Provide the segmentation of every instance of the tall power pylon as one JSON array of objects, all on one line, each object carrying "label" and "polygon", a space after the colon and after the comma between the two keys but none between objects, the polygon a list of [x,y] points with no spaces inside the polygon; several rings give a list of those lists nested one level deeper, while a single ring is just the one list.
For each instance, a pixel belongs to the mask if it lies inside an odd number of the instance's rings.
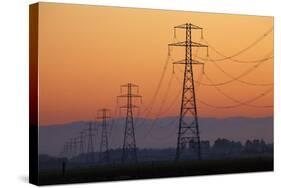
[{"label": "tall power pylon", "polygon": [[101,120],[101,128],[102,126],[101,135],[100,152],[100,161],[108,163],[109,161],[109,157],[108,142],[108,138],[107,129],[108,123],[108,119],[112,118],[108,115],[109,113],[109,109],[107,109],[103,108],[103,109],[98,110],[98,115],[97,119],[100,120]]},{"label": "tall power pylon", "polygon": [[[141,100],[141,96],[137,94],[134,94],[133,88],[136,88],[136,92],[138,93],[138,86],[134,84],[130,83],[123,85],[120,86],[121,91],[121,95],[117,96],[117,100],[119,98],[126,98],[127,100],[127,104],[123,106],[119,106],[121,110],[122,108],[126,109],[126,118],[124,134],[123,146],[122,155],[122,162],[129,161],[137,162],[138,161],[137,156],[137,152],[135,135],[134,126],[133,109],[139,107],[134,104],[133,99],[136,98],[140,98]],[[125,88],[127,90],[125,94],[122,94],[122,89]]]},{"label": "tall power pylon", "polygon": [[186,145],[188,144],[189,148],[196,152],[197,156],[199,160],[201,159],[200,136],[199,129],[197,113],[195,89],[194,86],[193,68],[192,66],[196,64],[204,64],[196,60],[193,60],[192,53],[192,47],[209,47],[206,45],[202,44],[192,41],[192,30],[201,30],[201,37],[203,29],[197,26],[190,23],[186,23],[178,26],[173,27],[176,33],[176,29],[181,29],[185,30],[185,41],[169,44],[169,46],[176,46],[185,47],[185,59],[176,62],[172,62],[175,64],[179,64],[184,65],[182,92],[179,121],[179,126],[177,139],[176,160],[180,160],[182,156],[184,149],[186,149]]}]

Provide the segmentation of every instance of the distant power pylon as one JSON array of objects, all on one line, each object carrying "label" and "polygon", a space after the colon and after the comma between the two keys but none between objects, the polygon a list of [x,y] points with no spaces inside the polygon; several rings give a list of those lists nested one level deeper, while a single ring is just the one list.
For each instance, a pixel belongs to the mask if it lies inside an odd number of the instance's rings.
[{"label": "distant power pylon", "polygon": [[78,153],[78,147],[79,141],[79,137],[75,137],[74,139],[73,137],[73,156],[76,156]]},{"label": "distant power pylon", "polygon": [[87,153],[87,158],[88,162],[93,162],[95,161],[94,154],[94,139],[93,139],[96,135],[94,131],[96,130],[94,128],[93,130],[92,123],[93,122],[89,122],[89,126],[86,130],[86,135],[88,138]]},{"label": "distant power pylon", "polygon": [[74,138],[70,138],[69,143],[69,156],[71,159],[74,155],[74,147],[72,146],[74,146],[73,142],[74,144],[73,139]]},{"label": "distant power pylon", "polygon": [[199,64],[203,65],[204,64],[196,60],[193,60],[192,55],[192,47],[209,47],[206,45],[202,44],[192,41],[192,30],[201,30],[201,37],[203,29],[190,23],[186,23],[178,26],[175,26],[174,29],[185,29],[185,41],[169,44],[169,46],[176,46],[185,47],[185,59],[173,63],[178,64],[184,65],[184,70],[182,90],[182,94],[180,112],[179,121],[179,125],[177,141],[176,160],[180,159],[187,144],[189,145],[189,148],[196,152],[199,160],[201,159],[200,137],[197,113],[196,101],[194,85],[193,70],[193,65]]},{"label": "distant power pylon", "polygon": [[[139,107],[133,104],[133,99],[136,98],[140,98],[141,100],[141,96],[133,93],[133,88],[136,88],[137,94],[138,92],[138,86],[134,84],[130,83],[123,85],[121,85],[121,95],[117,96],[117,100],[119,98],[126,98],[127,100],[127,104],[123,106],[119,106],[121,110],[122,108],[126,109],[126,118],[124,134],[123,148],[122,155],[122,162],[129,161],[137,162],[138,161],[137,156],[137,152],[135,135],[134,128],[133,109]],[[124,94],[122,94],[122,90],[124,87],[128,91]]]},{"label": "distant power pylon", "polygon": [[80,149],[80,154],[84,154],[84,132],[83,133],[81,130],[79,139]]},{"label": "distant power pylon", "polygon": [[63,147],[63,149],[61,153],[59,154],[63,157],[67,157],[67,148],[68,150],[67,146],[68,148],[67,144],[69,143],[66,142]]},{"label": "distant power pylon", "polygon": [[102,126],[101,135],[100,152],[100,161],[108,163],[109,162],[109,158],[108,141],[108,135],[107,133],[108,119],[112,118],[107,114],[109,114],[109,110],[104,108],[98,111],[98,115],[97,119],[100,120],[101,120],[101,128]]},{"label": "distant power pylon", "polygon": [[64,157],[65,157],[69,158],[70,156],[70,143],[68,140],[65,144],[65,152]]}]

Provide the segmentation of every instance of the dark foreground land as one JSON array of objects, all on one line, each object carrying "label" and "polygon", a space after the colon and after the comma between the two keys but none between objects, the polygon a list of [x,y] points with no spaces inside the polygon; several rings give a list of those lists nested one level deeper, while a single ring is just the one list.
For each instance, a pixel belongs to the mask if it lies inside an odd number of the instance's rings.
[{"label": "dark foreground land", "polygon": [[136,165],[130,164],[121,164],[87,167],[80,168],[76,167],[71,168],[67,168],[67,164],[64,174],[62,170],[47,170],[39,172],[39,185],[59,184],[70,183],[95,182],[102,181],[127,180],[134,179],[156,178],[171,177],[188,176],[201,175],[220,174],[235,173],[250,172],[273,171],[273,157],[256,157],[254,158],[233,159],[213,160],[191,161],[182,161],[176,163],[172,161],[150,162],[141,163],[141,162]]}]

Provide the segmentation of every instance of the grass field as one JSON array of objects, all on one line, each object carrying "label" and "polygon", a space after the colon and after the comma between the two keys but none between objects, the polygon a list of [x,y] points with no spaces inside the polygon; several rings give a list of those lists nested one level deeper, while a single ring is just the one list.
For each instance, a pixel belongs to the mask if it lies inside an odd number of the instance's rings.
[{"label": "grass field", "polygon": [[102,166],[98,166],[78,168],[66,168],[64,175],[61,170],[51,170],[41,171],[39,174],[39,184],[42,185],[54,184],[73,183],[107,181],[122,180],[137,179],[154,178],[171,177],[184,176],[205,175],[216,174],[235,173],[250,172],[273,171],[273,157],[258,157],[254,158],[233,159],[215,160],[189,161],[174,162],[170,161],[153,162],[139,163],[137,165],[127,164],[119,164]]}]

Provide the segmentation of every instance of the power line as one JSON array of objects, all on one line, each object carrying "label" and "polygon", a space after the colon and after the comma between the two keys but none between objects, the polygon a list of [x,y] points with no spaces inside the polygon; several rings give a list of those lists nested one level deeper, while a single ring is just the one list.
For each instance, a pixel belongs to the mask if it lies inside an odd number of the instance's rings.
[{"label": "power line", "polygon": [[169,66],[170,56],[170,49],[168,52],[168,55],[165,62],[163,69],[161,73],[159,82],[158,83],[155,91],[149,104],[150,104],[150,107],[147,107],[143,112],[144,114],[147,113],[145,116],[149,116],[147,115],[150,114],[151,111],[153,107],[160,90],[161,86],[162,88],[163,81],[167,70],[168,64]]},{"label": "power line", "polygon": [[163,108],[163,104],[166,102],[168,94],[170,90],[171,84],[172,86],[172,82],[174,75],[173,73],[168,83],[168,87],[162,100],[160,106],[159,110],[155,117],[151,123],[149,127],[150,127],[148,131],[146,132],[142,138],[143,139],[147,137],[149,134],[150,136],[151,131],[152,131],[156,124],[155,123],[159,118],[162,114],[169,110],[174,106],[176,105],[175,100],[178,99],[178,98],[180,94],[180,89],[176,97],[173,101],[164,112]]},{"label": "power line", "polygon": [[170,59],[170,48],[168,51],[168,55],[164,65],[163,69],[161,73],[160,79],[158,83],[155,91],[152,98],[150,103],[149,103],[150,105],[146,107],[143,111],[143,119],[141,120],[137,120],[136,118],[136,125],[138,125],[139,126],[144,124],[145,120],[144,118],[147,118],[151,113],[153,107],[159,94],[159,92],[162,86],[164,78],[166,74],[167,69]]},{"label": "power line", "polygon": [[[268,61],[266,60],[271,59],[275,56],[271,55],[273,52],[273,50],[272,50],[264,57],[259,59],[249,60],[241,60],[229,58],[230,59],[221,60],[213,59],[213,61],[221,62],[222,61],[229,61],[242,64],[254,64],[264,61]],[[210,58],[206,58],[196,55],[194,56],[202,60],[206,61],[210,61]],[[214,48],[210,47],[210,49],[214,50]],[[210,57],[210,55],[207,56]],[[206,43],[208,44],[207,41]]]},{"label": "power line", "polygon": [[[171,56],[172,49],[171,47],[173,46],[168,46],[168,56],[162,71],[161,76],[154,94],[152,98],[150,108],[148,106],[144,111],[144,112],[148,112],[143,116],[145,118],[149,116],[151,113],[152,108],[156,101],[156,99],[159,93],[161,87],[163,83],[164,78],[166,74],[167,69],[169,62],[169,61],[172,57]],[[166,100],[169,90],[171,86],[171,82],[173,78],[173,74],[172,74],[168,82],[168,89],[167,87],[163,100],[162,98],[161,106],[156,119],[158,119],[161,114],[162,114],[162,110],[161,110]],[[141,122],[140,120],[140,124],[136,119],[136,123],[139,127],[139,125],[143,125],[145,121],[143,118]],[[168,111],[171,107],[173,105],[171,105],[165,110],[163,111]],[[198,51],[198,49],[196,49],[196,54]],[[174,40],[175,41],[176,39],[176,34]],[[173,72],[174,74],[174,70],[173,68]],[[152,128],[150,129],[153,129],[153,125]],[[144,137],[146,137],[145,135]]]},{"label": "power line", "polygon": [[[273,90],[273,87],[270,88],[256,97],[255,97],[252,99],[248,100],[248,102],[246,102],[240,101],[229,95],[222,91],[219,87],[215,86],[214,88],[221,94],[232,101],[239,104],[255,108],[266,108],[271,107],[273,106],[263,105],[254,105],[249,103],[253,102],[266,95]],[[204,75],[211,83],[212,81],[207,75]]]},{"label": "power line", "polygon": [[[156,122],[160,117],[162,115],[173,108],[173,106],[174,108],[178,99],[179,101],[179,97],[181,93],[181,90],[178,90],[178,92],[175,97],[165,110],[159,110],[158,114],[156,116],[152,122],[152,126],[150,126],[150,128],[147,132],[144,137],[141,138],[146,138],[149,134],[150,136],[151,131],[152,131],[156,124]],[[175,73],[176,72],[173,72],[173,76],[175,76],[175,77],[179,83],[181,82],[179,78]],[[195,85],[195,89],[197,93],[199,90],[200,82],[199,80],[199,82],[197,88]],[[171,124],[175,122],[175,120],[173,120],[168,123],[169,124]],[[202,76],[202,74],[200,74],[200,78],[198,79],[201,80]],[[163,138],[163,139],[167,137],[168,136],[164,137]],[[169,135],[171,135],[170,133]],[[161,137],[160,139],[162,139]]]},{"label": "power line", "polygon": [[[173,72],[171,72],[170,78],[169,78],[166,90],[162,99],[160,103],[160,108],[158,112],[158,113],[154,113],[158,116],[157,118],[161,115],[160,112],[161,113],[163,106],[165,103],[168,95],[170,91],[171,85],[172,87],[172,82],[174,77],[173,76]],[[145,123],[145,119],[143,119],[148,117],[148,115],[152,114],[152,108],[150,108],[149,112],[142,117],[144,117],[140,122],[139,124],[139,122],[135,123],[139,126],[143,125]],[[168,53],[170,58],[171,58],[170,53],[171,49],[169,47],[169,53]],[[165,75],[162,78],[161,84],[162,86],[163,82]],[[153,101],[153,103],[154,105],[156,101],[156,97]]]},{"label": "power line", "polygon": [[[205,41],[211,49],[212,49],[217,53],[223,57],[223,58],[214,59],[214,61],[221,61],[228,60],[232,60],[236,62],[245,63],[250,62],[254,62],[257,60],[251,61],[243,61],[235,59],[232,58],[238,56],[242,54],[248,50],[252,48],[265,38],[273,31],[273,27],[272,27],[264,33],[254,41],[251,43],[246,47],[233,54],[229,56],[226,56],[222,53],[217,50],[212,46],[205,40]],[[201,58],[204,60],[208,60],[209,59],[205,59]]]},{"label": "power line", "polygon": [[267,90],[259,95],[249,100],[243,102],[235,101],[239,104],[233,105],[227,105],[223,106],[215,105],[208,103],[200,99],[198,99],[199,102],[205,105],[213,108],[226,109],[231,108],[235,108],[243,106],[248,106],[256,108],[271,108],[274,106],[272,105],[265,105],[263,106],[251,105],[251,103],[265,96],[271,92],[272,90],[272,88],[268,89],[270,90]]},{"label": "power line", "polygon": [[[272,83],[255,83],[247,81],[242,80],[240,79],[246,76],[252,72],[264,63],[267,61],[262,61],[257,64],[256,64],[244,72],[243,72],[239,75],[235,77],[236,76],[233,76],[226,71],[219,65],[215,61],[211,60],[211,61],[215,67],[227,76],[231,78],[231,79],[226,81],[215,83],[205,83],[201,82],[200,84],[207,86],[220,86],[225,85],[231,83],[235,81],[239,82],[243,84],[255,86],[269,86],[274,84]],[[268,60],[272,58],[272,57],[268,59]]]},{"label": "power line", "polygon": [[[155,135],[153,138],[158,140],[162,140],[167,138],[171,136],[173,134],[175,134],[175,132],[171,131],[170,134],[166,135],[163,137],[157,137],[156,139]],[[204,74],[200,74],[198,86],[197,87],[195,86],[196,93],[197,93],[199,92],[200,82],[202,78],[202,75]],[[177,121],[177,119],[172,119],[168,124],[168,125],[173,124],[175,124]],[[175,77],[180,84],[180,80],[176,74],[175,73]],[[175,99],[179,99],[178,98],[180,94],[180,89],[179,91]],[[175,104],[175,101],[174,101],[170,104]],[[173,127],[176,128],[178,127]]]},{"label": "power line", "polygon": [[[163,110],[163,104],[167,103],[166,102],[167,96],[170,90],[171,84],[172,86],[172,81],[174,77],[180,82],[179,80],[180,80],[175,73],[173,68],[173,71],[170,78],[168,82],[168,87],[163,98],[161,102],[159,111],[158,112],[152,122],[150,128],[144,136],[142,137],[143,139],[147,137],[151,132],[155,126],[156,125],[156,121],[160,118],[160,116],[164,114],[168,111],[174,107],[175,107],[177,100],[179,100],[179,97],[181,93],[181,90],[178,90],[178,92],[175,97],[165,110]],[[196,54],[198,51],[198,47],[196,50]],[[172,120],[171,122],[173,122]],[[197,89],[196,90],[197,92]]]},{"label": "power line", "polygon": [[[155,123],[159,118],[162,115],[174,107],[176,103],[176,100],[178,100],[181,92],[181,90],[179,90],[177,94],[176,93],[176,97],[172,100],[172,103],[164,110],[162,110],[161,106],[160,108],[160,109],[156,117],[152,122],[152,126],[150,126],[150,128],[147,132],[143,138],[146,138],[151,132],[155,126],[156,123]],[[177,76],[178,75],[175,75],[174,69],[173,67],[173,72],[172,76],[176,76],[175,77],[178,81],[179,83],[180,81],[178,80],[180,80]],[[164,104],[166,100],[166,98],[164,97],[161,103],[162,104]],[[196,50],[195,54],[197,54],[199,48],[196,48]],[[169,124],[170,124],[176,121],[173,120],[168,123]],[[169,81],[168,85],[168,89],[169,88],[171,84]],[[176,35],[174,35],[174,39],[176,39]],[[168,48],[170,49],[169,51],[169,53],[172,48]],[[177,30],[174,30],[174,34],[176,31]],[[198,89],[199,88],[196,88],[196,92]],[[203,71],[204,73],[204,69],[203,67]],[[166,94],[168,91],[167,89]],[[171,46],[170,46],[168,47],[173,47]],[[165,137],[164,137],[162,138],[167,138]],[[167,95],[163,95],[165,96]],[[164,105],[160,105],[162,106]],[[170,133],[169,135],[171,135]],[[201,34],[202,36],[202,33]]]},{"label": "power line", "polygon": [[[230,60],[232,59],[233,60],[232,57],[239,55],[244,52],[253,47],[265,37],[269,35],[268,34],[272,32],[273,28],[274,27],[272,27],[255,41],[245,48],[241,49],[240,51],[236,53],[231,56],[225,56],[225,58],[221,59],[213,59],[209,57],[207,58],[198,57],[196,53],[195,56],[203,60],[210,61],[222,72],[227,76],[231,78],[231,80],[229,80],[222,82],[210,84],[208,83],[201,83],[202,85],[211,86],[220,86],[225,85],[231,83],[235,81],[248,85],[259,86],[269,86],[274,84],[272,83],[254,83],[242,80],[240,79],[243,77],[247,75],[257,68],[262,64],[267,61],[271,59],[273,59],[274,55],[270,56],[267,55],[263,58],[258,60],[250,61],[235,60],[233,61],[241,62],[251,62],[256,63],[259,65],[254,65],[253,67],[236,77],[231,75],[215,62],[217,61]],[[271,54],[273,51],[273,50],[269,53]],[[209,46],[211,48],[215,48],[210,46]],[[202,40],[204,40],[203,37]]]},{"label": "power line", "polygon": [[[176,102],[179,98],[181,91],[180,89],[173,100],[171,104],[164,110],[162,110],[163,105],[161,105],[160,109],[158,113],[152,122],[152,124],[146,134],[143,135],[145,136],[141,138],[146,138],[151,132],[155,126],[156,125],[156,121],[160,118],[159,117],[174,107],[175,107]],[[174,75],[178,82],[180,82],[180,80],[175,73],[173,67],[173,73],[172,75],[173,77]],[[161,104],[163,104],[165,103],[166,99],[166,97],[164,97],[162,100]],[[168,124],[174,124],[175,122],[175,120],[171,120]],[[167,135],[165,137],[159,138],[159,137],[156,139],[163,139],[167,138]],[[171,84],[169,81],[168,83],[168,87],[169,89]],[[197,48],[195,53],[197,54],[199,48]],[[168,136],[171,136],[169,135],[174,134],[172,131]],[[167,88],[166,92],[167,94],[169,90]],[[198,91],[199,87],[195,89]],[[173,46],[168,46],[171,47],[172,47]],[[204,68],[203,71],[204,73]],[[173,48],[169,48],[171,49]],[[165,96],[167,95],[163,95]],[[154,136],[153,138],[155,138]],[[176,40],[176,37],[175,38]]]},{"label": "power line", "polygon": [[[242,106],[247,106],[255,108],[270,108],[274,106],[270,105],[254,105],[250,103],[254,102],[259,99],[267,95],[271,92],[273,91],[273,87],[271,87],[265,91],[261,93],[257,96],[250,99],[246,101],[240,101],[230,96],[225,93],[219,88],[215,86],[215,87],[219,93],[220,93],[234,102],[239,104],[233,105],[229,105],[221,106],[210,104],[209,103],[204,101],[197,98],[198,101],[203,104],[210,107],[217,108],[236,108]],[[206,74],[202,74],[208,79],[210,79]],[[203,83],[199,81],[198,83]],[[180,83],[179,79],[178,82]],[[210,80],[209,80],[210,82],[212,81]]]}]

